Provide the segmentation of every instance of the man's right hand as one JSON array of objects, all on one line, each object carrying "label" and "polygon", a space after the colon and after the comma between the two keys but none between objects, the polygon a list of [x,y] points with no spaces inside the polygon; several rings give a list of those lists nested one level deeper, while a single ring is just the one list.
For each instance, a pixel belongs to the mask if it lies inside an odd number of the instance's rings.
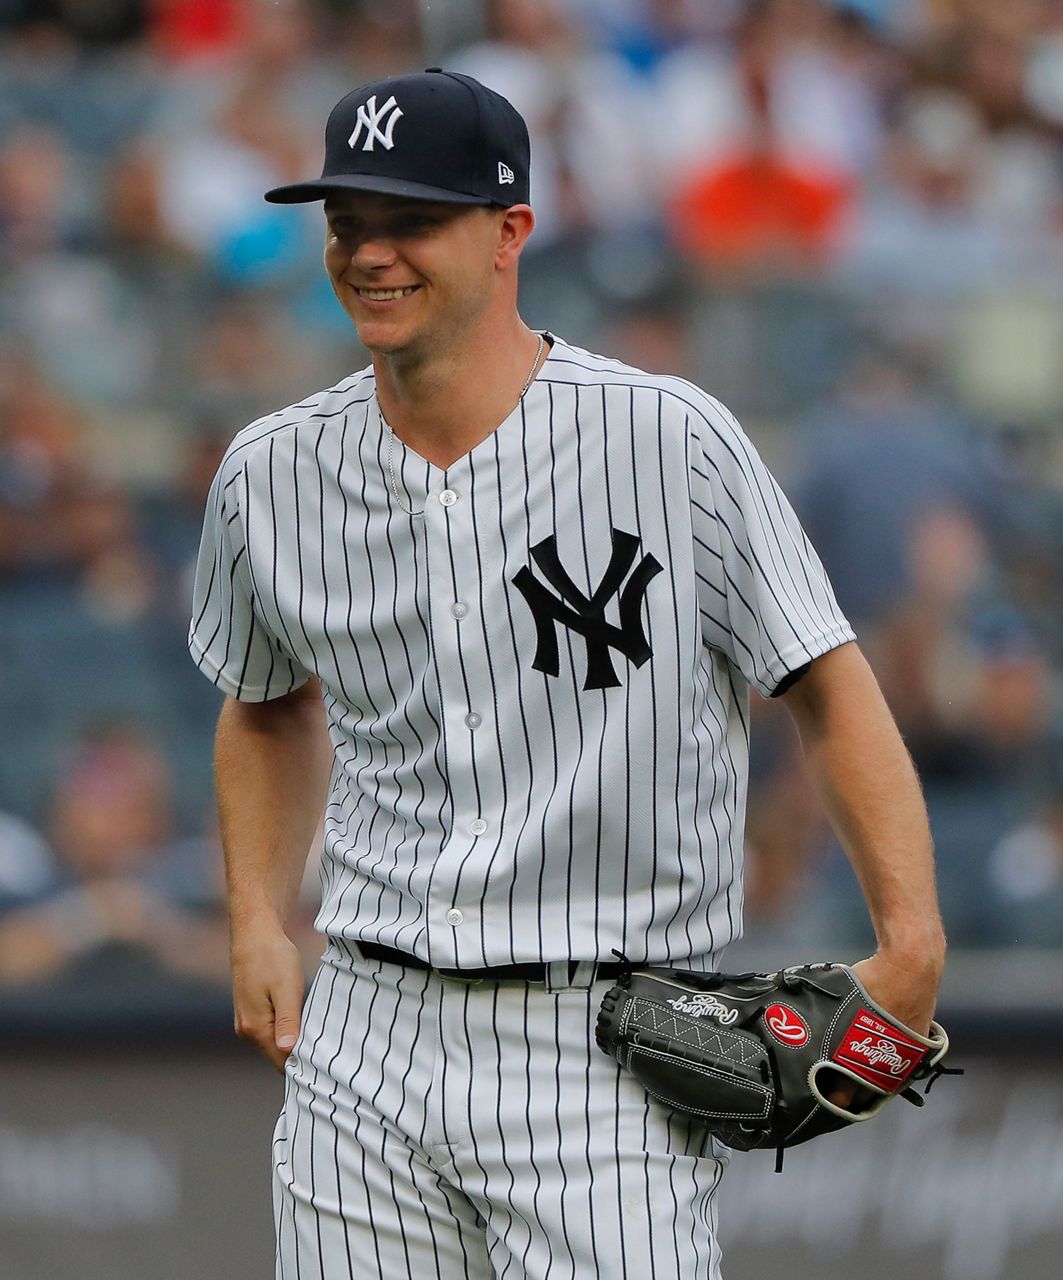
[{"label": "man's right hand", "polygon": [[302,959],[296,946],[278,926],[250,937],[233,938],[231,949],[235,1029],[238,1036],[255,1044],[278,1070],[282,1071],[299,1033],[305,981]]}]

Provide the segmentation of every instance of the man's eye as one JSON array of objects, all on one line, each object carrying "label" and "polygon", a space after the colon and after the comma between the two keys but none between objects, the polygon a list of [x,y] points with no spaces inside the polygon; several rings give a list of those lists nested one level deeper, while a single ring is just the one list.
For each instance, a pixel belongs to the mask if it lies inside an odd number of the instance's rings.
[{"label": "man's eye", "polygon": [[375,229],[371,228],[367,229],[355,219],[336,217],[329,221],[330,233],[339,238],[348,239],[363,236],[408,236],[425,234],[430,231],[437,225],[437,221],[429,216],[419,215],[399,219]]}]

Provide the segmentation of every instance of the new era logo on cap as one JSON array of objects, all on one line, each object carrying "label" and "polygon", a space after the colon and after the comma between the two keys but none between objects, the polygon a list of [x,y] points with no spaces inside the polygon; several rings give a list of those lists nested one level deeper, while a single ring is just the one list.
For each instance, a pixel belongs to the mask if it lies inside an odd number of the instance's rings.
[{"label": "new era logo on cap", "polygon": [[426,72],[388,78],[352,91],[334,107],[325,128],[325,156],[321,177],[267,191],[266,199],[276,203],[293,203],[323,199],[332,190],[357,190],[408,198],[456,203],[509,205],[528,202],[530,153],[527,129],[521,116],[504,97],[469,76],[430,68]]}]

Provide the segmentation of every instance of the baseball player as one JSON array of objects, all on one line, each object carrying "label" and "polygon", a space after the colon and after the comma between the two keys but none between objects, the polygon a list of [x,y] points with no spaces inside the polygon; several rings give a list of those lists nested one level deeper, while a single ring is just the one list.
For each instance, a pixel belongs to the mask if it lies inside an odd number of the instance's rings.
[{"label": "baseball player", "polygon": [[[325,269],[373,362],[337,385],[250,425],[233,440],[211,490],[198,568],[190,645],[199,667],[227,696],[217,730],[217,785],[227,865],[236,1027],[287,1074],[273,1149],[278,1276],[290,1280],[354,1277],[718,1277],[717,1194],[728,1151],[646,1093],[592,1044],[595,1011],[623,956],[709,970],[740,929],[750,686],[789,705],[832,820],[859,873],[881,946],[857,968],[876,1000],[915,1028],[929,1024],[943,955],[924,805],[910,761],[821,566],[784,497],[731,414],[684,380],[650,375],[525,327],[516,307],[518,260],[532,230],[527,128],[508,102],[471,78],[434,69],[365,86],[344,97],[328,118],[322,178],[268,192],[272,202],[325,201]],[[299,957],[283,929],[323,807],[322,930],[327,946],[304,1007]]]}]

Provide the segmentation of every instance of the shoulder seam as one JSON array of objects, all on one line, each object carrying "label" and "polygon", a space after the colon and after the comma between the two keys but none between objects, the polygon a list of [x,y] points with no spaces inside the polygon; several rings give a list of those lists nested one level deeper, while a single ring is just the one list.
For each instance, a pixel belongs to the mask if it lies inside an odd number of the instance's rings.
[{"label": "shoulder seam", "polygon": [[[250,436],[256,427],[266,427],[272,418],[285,415],[303,408],[312,409],[310,405],[294,405],[253,422],[236,434],[226,452],[226,463],[230,464],[240,454],[250,450],[285,431],[294,431],[316,422],[321,422],[338,417],[358,405],[367,403],[373,398],[371,394],[355,396],[334,410],[326,412],[309,412],[295,419],[279,423]],[[355,386],[362,391],[361,379]],[[246,434],[251,437],[243,440]],[[322,395],[329,395],[330,390]],[[231,483],[232,477],[225,484]]]}]

